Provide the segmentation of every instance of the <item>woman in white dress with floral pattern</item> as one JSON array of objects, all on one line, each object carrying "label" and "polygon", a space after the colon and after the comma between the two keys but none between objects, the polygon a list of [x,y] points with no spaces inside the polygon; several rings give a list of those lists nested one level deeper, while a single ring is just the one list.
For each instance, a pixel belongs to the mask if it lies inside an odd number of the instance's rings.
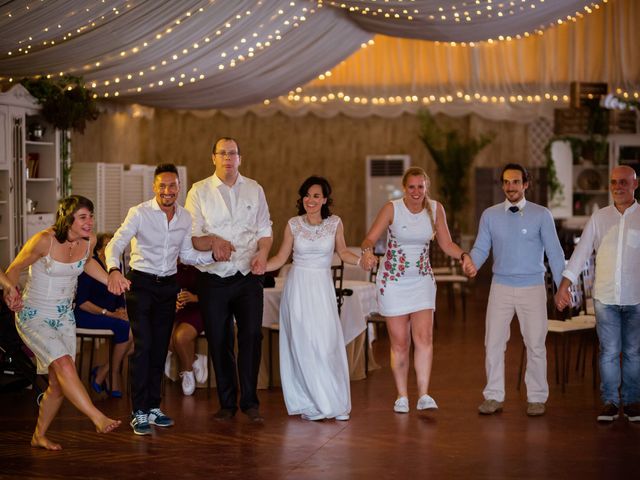
[{"label": "woman in white dress with floral pattern", "polygon": [[343,334],[338,312],[331,268],[334,250],[345,263],[359,265],[360,258],[348,250],[345,243],[343,225],[339,217],[330,213],[331,188],[327,180],[321,177],[312,176],[306,180],[299,189],[298,210],[299,216],[290,219],[285,229],[283,242],[278,253],[268,261],[267,270],[272,271],[282,267],[293,250],[293,265],[287,277],[280,305],[280,368],[282,388],[287,410],[290,415],[300,415],[307,420],[320,420],[325,419],[348,420],[351,411],[349,376],[349,370]]},{"label": "woman in white dress with floral pattern", "polygon": [[391,365],[397,390],[394,412],[409,413],[408,390],[409,353],[412,339],[414,347],[414,366],[416,373],[419,398],[417,405],[418,410],[437,409],[437,404],[428,393],[433,357],[433,313],[435,309],[436,285],[429,259],[429,245],[434,236],[443,251],[448,255],[462,261],[464,272],[471,276],[475,275],[475,268],[468,254],[452,241],[446,221],[445,211],[440,203],[428,198],[429,179],[425,171],[418,167],[411,167],[405,173],[402,180],[404,196],[383,206],[361,245],[363,255],[362,262],[366,268],[371,268],[377,261],[372,249],[381,235],[387,230],[387,247],[379,267],[376,281],[379,312],[385,317],[390,340]]},{"label": "woman in white dress with floral pattern", "polygon": [[39,418],[31,441],[31,446],[60,451],[61,446],[47,438],[47,430],[66,396],[79,410],[90,418],[99,433],[107,433],[118,427],[121,422],[107,417],[94,406],[76,371],[75,361],[76,343],[73,303],[78,276],[84,271],[106,285],[108,275],[90,255],[97,239],[93,233],[93,203],[84,197],[74,195],[60,201],[55,225],[34,235],[26,244],[7,270],[7,277],[15,286],[21,272],[29,266],[29,274],[22,298],[23,304],[16,317],[16,327],[22,339],[36,356],[38,373],[48,375],[49,385],[40,404]]}]

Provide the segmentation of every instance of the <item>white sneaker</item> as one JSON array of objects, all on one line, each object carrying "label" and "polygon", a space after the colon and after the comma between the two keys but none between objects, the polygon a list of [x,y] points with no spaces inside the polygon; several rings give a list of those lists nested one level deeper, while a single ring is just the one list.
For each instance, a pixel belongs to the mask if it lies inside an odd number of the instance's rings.
[{"label": "white sneaker", "polygon": [[426,394],[422,396],[421,396],[417,403],[417,410],[438,409],[438,407],[436,403],[433,398]]},{"label": "white sneaker", "polygon": [[180,377],[182,378],[182,388],[184,395],[190,396],[194,393],[196,386],[194,375],[193,371],[185,371],[180,373]]},{"label": "white sneaker", "polygon": [[192,366],[196,381],[199,383],[206,383],[208,376],[208,365],[207,356],[200,354],[196,354],[196,359],[193,363]]},{"label": "white sneaker", "polygon": [[350,415],[348,414],[343,414],[341,415],[337,415],[335,418],[335,420],[340,421],[347,421],[350,419]]},{"label": "white sneaker", "polygon": [[170,351],[168,351],[167,356],[165,361],[164,372],[165,376],[172,380],[172,381],[176,381],[178,379],[174,376],[172,376],[171,367],[172,355],[174,354]]},{"label": "white sneaker", "polygon": [[399,413],[408,413],[409,411],[409,405],[408,398],[403,396],[398,398],[397,399],[394,404],[394,412]]}]

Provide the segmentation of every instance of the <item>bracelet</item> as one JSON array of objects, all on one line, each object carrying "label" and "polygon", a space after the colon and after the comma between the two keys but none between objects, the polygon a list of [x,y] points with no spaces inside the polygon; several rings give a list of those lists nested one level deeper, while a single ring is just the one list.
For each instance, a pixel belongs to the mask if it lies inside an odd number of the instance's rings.
[{"label": "bracelet", "polygon": [[363,256],[366,252],[370,252],[372,251],[372,247],[366,247],[368,248],[361,249],[361,254],[363,254]]},{"label": "bracelet", "polygon": [[101,314],[104,316],[106,316],[107,312],[107,310],[108,309],[104,308],[101,310]]},{"label": "bracelet", "polygon": [[460,256],[460,259],[458,259],[462,262],[464,258],[465,255],[468,256],[470,255],[468,253],[463,251]]},{"label": "bracelet", "polygon": [[110,274],[112,272],[117,270],[118,272],[122,272],[121,271],[120,267],[112,267],[108,270],[108,274]]}]

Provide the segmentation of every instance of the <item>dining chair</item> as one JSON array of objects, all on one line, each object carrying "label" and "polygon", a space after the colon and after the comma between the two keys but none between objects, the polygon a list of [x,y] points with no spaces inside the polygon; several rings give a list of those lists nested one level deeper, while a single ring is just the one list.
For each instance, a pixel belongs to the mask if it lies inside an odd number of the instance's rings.
[{"label": "dining chair", "polygon": [[455,298],[455,292],[459,290],[461,300],[463,320],[466,320],[466,296],[469,279],[460,272],[458,264],[455,259],[445,254],[436,242],[432,240],[429,247],[429,259],[437,286],[445,288],[447,292],[450,312],[455,312],[456,305]]},{"label": "dining chair", "polygon": [[88,374],[88,384],[90,384],[91,372],[93,366],[94,352],[99,346],[102,340],[107,343],[108,351],[109,374],[111,381],[110,385],[112,385],[113,376],[112,365],[112,360],[113,340],[114,334],[112,330],[108,329],[100,329],[76,328],[76,338],[79,339],[80,346],[78,354],[79,360],[76,366],[78,372],[78,376],[82,379],[82,371],[84,356],[84,342],[86,341],[90,342],[90,350]]},{"label": "dining chair", "polygon": [[[371,355],[374,355],[372,343],[370,346],[370,334],[369,330],[371,325],[374,330],[376,339],[378,335],[378,328],[381,324],[386,326],[386,320],[379,312],[372,312],[366,316],[365,341],[364,345],[365,359],[365,375],[368,375],[369,357],[369,349],[371,349]],[[375,284],[378,270],[381,262],[383,258],[383,254],[376,254],[377,261],[374,265],[370,272],[369,281]]]}]

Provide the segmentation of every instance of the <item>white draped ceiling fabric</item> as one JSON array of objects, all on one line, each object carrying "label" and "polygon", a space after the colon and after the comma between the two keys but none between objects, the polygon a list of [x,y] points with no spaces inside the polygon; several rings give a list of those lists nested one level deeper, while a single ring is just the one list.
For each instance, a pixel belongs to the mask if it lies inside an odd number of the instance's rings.
[{"label": "white draped ceiling fabric", "polygon": [[640,89],[640,57],[635,51],[640,43],[638,0],[361,0],[323,1],[295,0],[14,0],[0,4],[0,75],[5,83],[28,75],[81,75],[99,98],[132,104],[188,110],[201,109],[204,116],[220,108],[231,114],[284,112],[293,116],[313,112],[324,117],[342,113],[353,116],[377,115],[394,116],[426,107],[456,115],[474,112],[489,118],[508,118],[526,121],[563,104],[571,81],[603,81],[633,97]]}]

